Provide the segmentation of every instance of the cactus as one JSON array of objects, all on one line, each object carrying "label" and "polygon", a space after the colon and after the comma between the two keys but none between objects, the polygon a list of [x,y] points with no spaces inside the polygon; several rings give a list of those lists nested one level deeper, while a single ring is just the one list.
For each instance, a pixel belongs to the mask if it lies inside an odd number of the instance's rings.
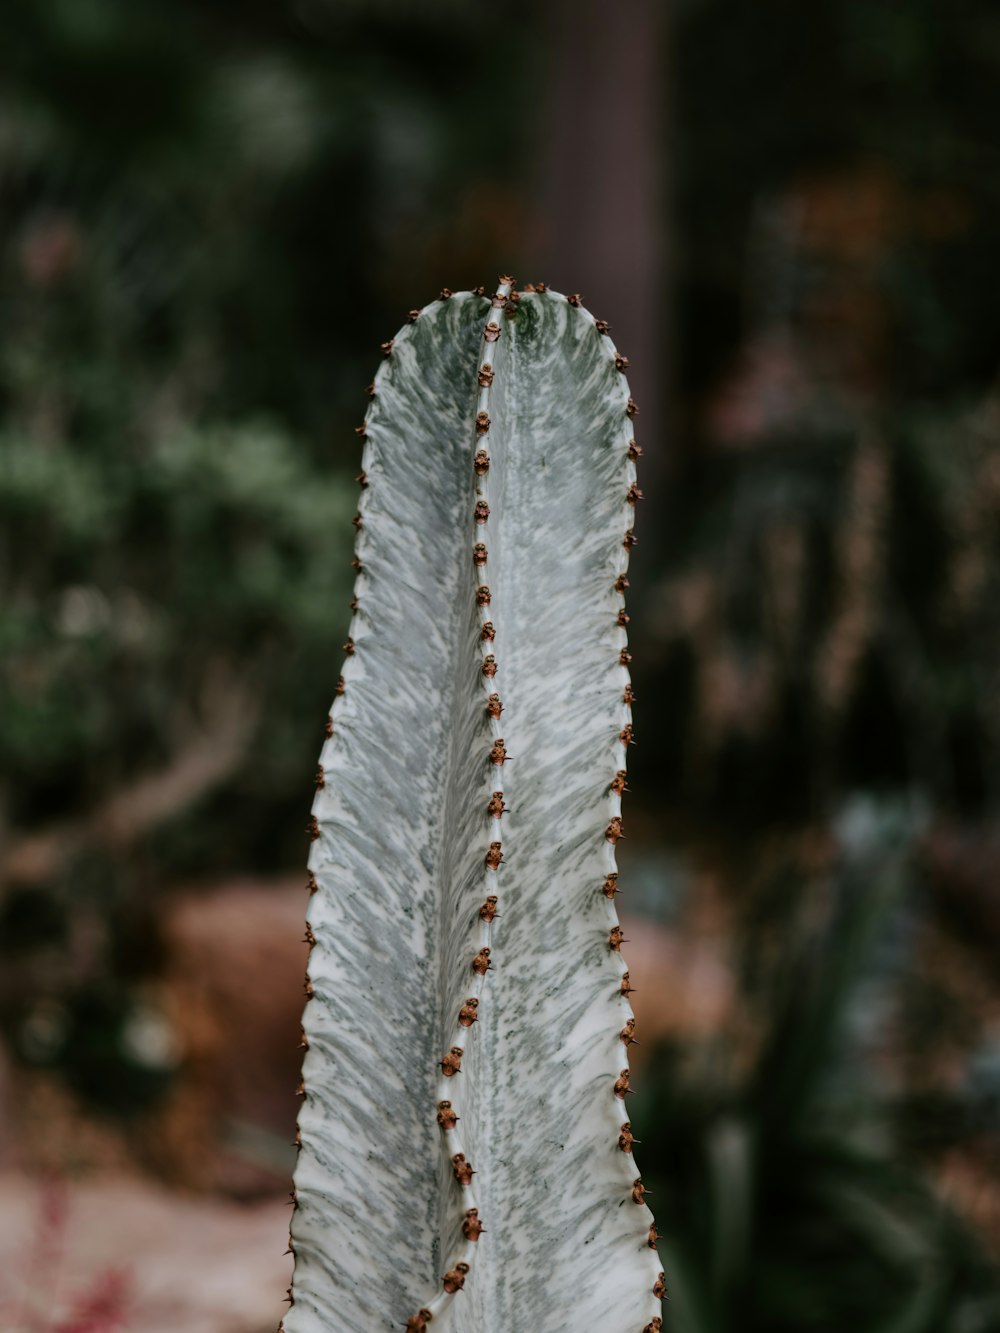
[{"label": "cactus", "polygon": [[628,1125],[628,1046],[636,1038],[615,899],[626,751],[632,732],[624,592],[637,490],[632,398],[607,328],[571,297],[502,279],[496,294],[443,292],[386,345],[364,425],[354,615],[318,772],[312,820],[303,1082],[290,1244],[296,1261],[284,1333],[368,1333],[382,1329],[563,1333],[572,1328],[621,1333],[657,1330],[663,1282]]}]

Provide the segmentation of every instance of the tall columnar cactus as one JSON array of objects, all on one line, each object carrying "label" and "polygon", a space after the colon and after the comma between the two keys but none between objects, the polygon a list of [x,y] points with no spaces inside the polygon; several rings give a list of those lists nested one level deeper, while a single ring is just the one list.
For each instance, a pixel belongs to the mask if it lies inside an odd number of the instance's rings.
[{"label": "tall columnar cactus", "polygon": [[505,1333],[650,1333],[658,1328],[663,1281],[628,1124],[628,1058],[634,1025],[615,902],[626,754],[632,731],[624,593],[637,489],[627,362],[579,300],[533,286],[520,295],[504,277],[495,295],[444,292],[386,345],[365,422],[352,626],[317,776],[307,937],[311,942],[292,1235],[295,1269],[285,1333],[369,1333],[396,1328]]}]

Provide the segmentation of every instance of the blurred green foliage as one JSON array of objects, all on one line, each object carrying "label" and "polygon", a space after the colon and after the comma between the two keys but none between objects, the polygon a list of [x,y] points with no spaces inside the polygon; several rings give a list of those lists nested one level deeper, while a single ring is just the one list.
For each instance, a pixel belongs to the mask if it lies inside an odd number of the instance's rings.
[{"label": "blurred green foliage", "polygon": [[[665,1326],[677,1333],[840,1333],[990,1333],[1000,1326],[1000,1282],[994,1257],[905,1158],[907,1108],[898,1082],[899,1049],[888,1049],[884,1033],[909,1001],[919,965],[912,954],[914,837],[924,818],[912,808],[864,799],[841,811],[826,910],[802,909],[806,894],[781,892],[770,911],[748,903],[737,947],[739,984],[734,1023],[712,1036],[662,1044],[643,1071],[650,1082],[632,1112],[644,1179],[651,1187],[670,1299]],[[979,1108],[989,1116],[1000,1086],[996,1081]],[[881,1016],[882,1033],[871,1024],[872,1012]]]},{"label": "blurred green foliage", "polygon": [[677,345],[680,389],[665,520],[654,535],[661,579],[650,624],[654,664],[639,685],[659,699],[643,730],[654,743],[637,756],[638,788],[654,783],[670,803],[708,832],[722,816],[757,829],[769,821],[825,820],[845,792],[861,786],[919,790],[938,808],[962,819],[987,819],[1000,801],[1000,734],[995,716],[993,678],[1000,645],[996,386],[1000,341],[990,296],[1000,280],[1000,213],[993,90],[1000,71],[1000,11],[981,0],[899,6],[888,0],[832,0],[808,6],[773,0],[749,7],[721,0],[683,6],[674,28]]},{"label": "blurred green foliage", "polygon": [[[487,26],[474,10],[437,16],[400,10],[386,27],[364,7],[191,4],[131,6],[118,0],[44,1],[12,13],[6,39],[10,77],[0,103],[0,293],[6,318],[0,336],[0,511],[4,604],[0,747],[8,775],[0,803],[10,839],[92,821],[134,783],[179,761],[219,724],[218,773],[192,801],[115,838],[114,873],[121,876],[141,844],[155,849],[142,878],[283,867],[301,860],[302,798],[346,626],[355,436],[379,342],[399,324],[403,268],[407,302],[430,298],[442,203],[463,192],[474,215],[487,162],[470,171],[477,134],[474,115],[481,80],[466,52]],[[451,283],[482,279],[481,256],[492,266],[496,226],[480,229],[472,217],[469,253],[449,252]],[[491,134],[492,151],[503,151],[513,132],[509,116]],[[77,847],[68,847],[58,872],[79,875]],[[234,701],[245,708],[242,743],[232,738]],[[446,96],[426,66],[450,69]],[[95,830],[81,850],[104,852]]]}]

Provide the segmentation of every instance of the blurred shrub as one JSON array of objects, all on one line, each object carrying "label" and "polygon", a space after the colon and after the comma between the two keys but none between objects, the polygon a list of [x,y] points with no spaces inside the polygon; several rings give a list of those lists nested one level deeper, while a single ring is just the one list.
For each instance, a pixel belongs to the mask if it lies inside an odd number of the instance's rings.
[{"label": "blurred shrub", "polygon": [[644,1178],[652,1189],[671,1304],[665,1308],[674,1333],[727,1333],[736,1328],[765,1333],[990,1333],[1000,1325],[1000,1270],[981,1240],[942,1200],[923,1165],[916,1166],[901,1128],[904,1056],[891,1031],[912,1005],[912,975],[920,966],[914,952],[913,853],[923,815],[897,805],[856,800],[838,819],[838,848],[828,880],[792,897],[777,886],[772,913],[748,901],[734,951],[742,985],[732,1025],[708,1039],[675,1041],[656,1050],[645,1069],[633,1114]]}]

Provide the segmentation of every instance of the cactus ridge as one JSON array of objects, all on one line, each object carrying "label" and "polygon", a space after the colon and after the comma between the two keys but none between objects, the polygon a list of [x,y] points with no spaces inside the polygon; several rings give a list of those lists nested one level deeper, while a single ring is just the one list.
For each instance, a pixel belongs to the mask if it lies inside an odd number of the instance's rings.
[{"label": "cactus ridge", "polygon": [[[530,722],[507,713],[508,700],[501,686],[507,650],[504,607],[518,608],[519,590],[508,568],[497,570],[499,588],[490,582],[491,542],[504,540],[502,530],[493,531],[495,514],[507,487],[517,491],[525,479],[502,473],[508,462],[490,446],[497,416],[508,415],[516,430],[519,405],[503,380],[512,354],[506,324],[522,325],[526,347],[536,326],[572,348],[584,345],[580,325],[588,325],[602,348],[598,358],[588,351],[586,387],[609,405],[605,434],[613,437],[616,462],[610,456],[605,470],[609,485],[621,486],[621,525],[614,551],[603,556],[604,600],[610,622],[598,634],[608,673],[616,679],[619,700],[607,746],[607,773],[593,811],[606,801],[602,817],[575,808],[571,822],[575,833],[586,839],[585,827],[591,828],[594,852],[585,851],[577,860],[593,868],[580,891],[578,915],[594,924],[574,925],[575,934],[601,932],[585,949],[586,957],[562,961],[561,975],[568,980],[567,961],[593,973],[609,969],[607,1020],[594,1016],[592,998],[566,984],[568,995],[563,1027],[577,1043],[584,1037],[587,1045],[576,1064],[585,1067],[586,1082],[597,1080],[607,1089],[600,1118],[606,1122],[606,1150],[592,1172],[609,1195],[601,1205],[616,1228],[606,1247],[612,1271],[610,1282],[626,1280],[634,1294],[623,1300],[605,1284],[592,1290],[590,1304],[572,1307],[575,1313],[587,1315],[613,1333],[628,1333],[656,1315],[663,1286],[655,1249],[655,1231],[631,1154],[632,1139],[625,1101],[628,1091],[628,1047],[635,1039],[628,970],[621,953],[622,935],[614,901],[619,885],[615,846],[623,835],[621,799],[625,784],[627,746],[632,742],[632,690],[629,673],[624,594],[630,551],[635,539],[632,523],[638,492],[635,463],[639,450],[632,436],[632,420],[637,412],[623,375],[628,362],[614,347],[606,324],[594,318],[575,297],[565,297],[540,285],[516,293],[512,279],[502,277],[482,325],[480,316],[474,419],[463,429],[472,451],[472,484],[449,501],[457,521],[472,538],[466,570],[472,569],[472,583],[460,577],[457,588],[474,587],[469,623],[477,629],[476,673],[480,682],[479,703],[473,708],[479,722],[456,723],[450,744],[455,751],[478,730],[489,796],[470,836],[480,839],[478,892],[466,869],[461,869],[461,899],[466,902],[467,944],[463,947],[454,921],[442,919],[437,961],[443,998],[442,1011],[433,1027],[440,1033],[437,1075],[420,1081],[433,1096],[438,1115],[428,1106],[427,1116],[441,1145],[441,1174],[436,1188],[427,1169],[415,1165],[427,1196],[437,1196],[438,1222],[434,1226],[435,1202],[410,1196],[398,1201],[401,1233],[423,1213],[425,1224],[440,1237],[431,1244],[432,1262],[447,1270],[436,1294],[424,1298],[418,1313],[406,1316],[405,1328],[418,1331],[433,1321],[436,1328],[479,1328],[487,1311],[490,1325],[506,1333],[514,1333],[524,1316],[514,1311],[532,1310],[538,1333],[548,1333],[573,1317],[565,1307],[535,1315],[539,1293],[522,1290],[531,1277],[503,1272],[493,1274],[493,1300],[483,1309],[473,1276],[481,1246],[518,1255],[520,1239],[509,1216],[494,1216],[505,1185],[492,1166],[490,1155],[509,1128],[494,1116],[486,1085],[502,1072],[489,1062],[500,1053],[489,1012],[499,1003],[502,1009],[504,986],[524,983],[506,981],[504,959],[493,956],[494,918],[498,916],[500,866],[506,852],[503,836],[505,735],[532,735]],[[347,1270],[364,1270],[364,1252],[329,1254],[330,1241],[324,1242],[324,1218],[336,1212],[357,1216],[357,1244],[361,1245],[367,1197],[372,1197],[374,1213],[388,1216],[393,1208],[366,1193],[364,1164],[344,1168],[340,1155],[355,1151],[355,1141],[365,1144],[367,1158],[399,1156],[403,1140],[380,1144],[372,1140],[364,1120],[363,1097],[353,1100],[350,1088],[331,1093],[330,1062],[341,1072],[356,1066],[362,1079],[379,1063],[375,1032],[369,1050],[360,1050],[325,1017],[310,1022],[315,1006],[308,1006],[303,1037],[306,1056],[302,1089],[305,1097],[296,1143],[309,1149],[297,1170],[291,1248],[296,1257],[295,1286],[289,1293],[292,1306],[282,1326],[286,1333],[313,1333],[330,1328],[334,1310],[343,1319],[335,1325],[349,1330],[399,1326],[401,1312],[418,1304],[422,1284],[415,1279],[427,1262],[395,1251],[378,1270],[390,1276],[366,1282]],[[337,952],[340,941],[324,906],[339,887],[330,879],[331,841],[350,831],[350,820],[333,808],[337,781],[345,779],[345,765],[357,765],[365,748],[375,751],[374,760],[380,767],[384,756],[377,752],[384,735],[366,735],[361,745],[360,726],[353,728],[349,701],[356,690],[371,690],[377,677],[367,669],[365,646],[373,627],[367,598],[375,580],[384,593],[388,571],[399,586],[398,605],[413,601],[425,583],[418,570],[408,571],[391,552],[382,553],[374,528],[381,532],[379,516],[369,525],[367,511],[392,482],[381,466],[379,406],[383,388],[389,390],[394,369],[410,373],[409,393],[419,404],[423,391],[410,363],[412,339],[425,319],[450,319],[454,337],[471,342],[469,321],[483,305],[481,289],[470,294],[443,292],[441,300],[410,314],[408,323],[383,349],[385,358],[368,393],[373,401],[359,433],[364,442],[361,474],[362,500],[356,521],[356,581],[347,661],[329,721],[310,826],[315,841],[310,860],[311,901],[307,939]],[[331,997],[335,982],[329,959],[311,947],[306,999]],[[407,1075],[393,1069],[386,1092],[393,1098],[388,1124],[392,1126],[392,1107],[399,1108],[416,1094]],[[504,914],[515,932],[519,929],[517,909],[538,886],[524,885],[513,879],[514,903],[505,903]],[[395,1014],[418,1023],[413,1032],[427,1030],[429,1014],[419,1014],[413,998],[401,997]],[[512,851],[515,874],[518,858],[517,821],[522,818],[527,792],[518,791],[515,802]],[[582,1274],[590,1271],[594,1263],[580,1245],[581,1226],[592,1226],[584,1220],[575,1226]],[[539,320],[532,307],[541,301],[564,312]],[[417,477],[423,463],[418,441],[408,453]],[[524,951],[515,945],[509,964],[524,973]],[[390,1065],[405,1049],[405,1033],[387,1054]],[[364,929],[364,922],[350,913],[354,887],[346,892],[347,917]],[[349,754],[334,763],[344,727]],[[560,989],[554,976],[543,1001],[548,1004]],[[553,1273],[554,1304],[566,1299]],[[358,1194],[357,1203],[345,1202],[353,1177]],[[618,385],[609,384],[601,367],[605,363],[612,369]],[[396,680],[390,706],[404,703]],[[412,633],[431,634],[433,625],[418,623]],[[362,941],[384,955],[385,941]],[[529,675],[522,651],[516,676]],[[544,1272],[546,1257],[533,1254],[534,1266]],[[623,1223],[616,1209],[626,1204],[630,1221]],[[427,1139],[409,1145],[418,1157]],[[614,411],[620,412],[620,429],[612,425]],[[642,1279],[644,1295],[632,1285],[637,1277]],[[571,764],[582,752],[582,743],[568,759]],[[492,961],[498,966],[487,990],[487,974],[493,972]],[[545,1128],[534,1122],[530,1133],[540,1134]],[[546,1187],[559,1194],[557,1178]],[[506,1069],[502,1077],[517,1078],[517,1072]],[[479,1317],[469,1306],[471,1291]],[[440,604],[448,602],[447,590],[441,593]],[[329,1009],[336,1010],[337,997],[333,995]],[[432,404],[433,390],[427,390],[427,403]],[[333,1138],[326,1153],[324,1136]],[[540,1237],[555,1233],[542,1227]],[[588,1241],[596,1237],[596,1229],[584,1238]],[[486,1241],[477,1238],[485,1227]],[[358,1003],[371,1004],[362,994]]]},{"label": "cactus ridge", "polygon": [[[494,374],[491,332],[497,301],[505,302],[511,290],[510,282],[499,282],[484,329],[477,377],[479,388],[474,436],[475,453],[480,455],[478,467],[474,463],[476,505],[489,505],[489,412]],[[496,632],[489,604],[477,604],[483,667],[489,662],[494,670],[488,675],[483,672],[484,711],[489,737],[488,753],[503,739],[500,719],[487,711],[490,694],[501,694],[492,641]],[[482,556],[476,555],[479,585],[489,587],[488,550],[490,525],[488,516],[475,522],[478,541],[473,548],[484,547]],[[475,945],[469,955],[481,959],[483,949],[492,950],[493,914],[481,911],[476,916]],[[446,1160],[452,1164],[459,1153],[467,1163],[469,1159],[456,1125],[447,1121],[441,1127]],[[448,1266],[449,1275],[458,1271],[458,1263],[466,1264],[468,1273],[474,1265],[479,1243],[477,1236],[465,1236],[463,1248]],[[423,1306],[435,1318],[461,1289],[445,1279],[446,1286]],[[491,865],[484,855],[484,900],[498,899],[499,862]],[[457,1180],[463,1214],[472,1208],[479,1214],[479,1201],[471,1175],[466,1183]],[[444,1057],[437,1089],[437,1105],[454,1099],[452,1088],[455,1075],[445,1073]],[[487,972],[470,969],[472,979],[465,989],[478,1006],[485,989]],[[502,852],[501,814],[490,810],[489,849]],[[464,1048],[466,1032],[472,1031],[457,1019],[450,1050]],[[493,794],[503,797],[503,764],[490,764],[497,774],[492,783]],[[491,637],[483,637],[482,626],[491,626]]]}]

